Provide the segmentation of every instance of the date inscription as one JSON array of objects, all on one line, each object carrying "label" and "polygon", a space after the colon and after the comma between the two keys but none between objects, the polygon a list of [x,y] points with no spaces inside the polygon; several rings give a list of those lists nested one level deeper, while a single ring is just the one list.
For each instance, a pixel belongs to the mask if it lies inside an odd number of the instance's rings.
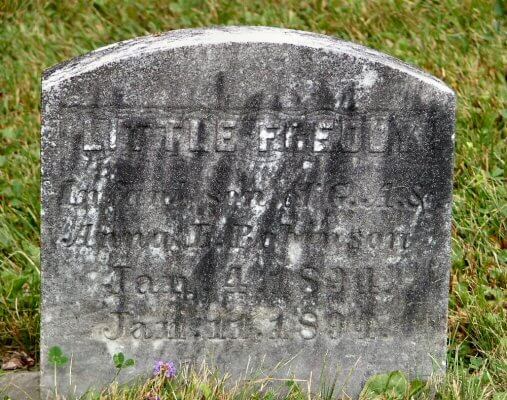
[{"label": "date inscription", "polygon": [[[386,272],[380,273],[373,267],[367,267],[361,270],[332,265],[319,268],[304,265],[292,271],[292,289],[294,298],[298,299],[297,304],[288,304],[282,298],[266,301],[256,295],[261,285],[246,278],[249,274],[246,268],[234,266],[229,268],[217,286],[217,298],[210,304],[203,304],[199,297],[198,288],[192,278],[170,274],[154,276],[139,274],[127,266],[112,267],[111,283],[104,285],[108,298],[113,300],[116,307],[110,314],[110,322],[103,328],[102,335],[109,340],[128,338],[136,340],[212,340],[264,338],[268,340],[311,340],[320,335],[332,340],[338,339],[345,333],[366,339],[393,334],[401,329],[412,329],[406,321],[408,315],[416,322],[429,317],[427,305],[431,303],[433,291],[439,288],[429,289],[424,298],[418,293],[418,285],[425,282],[436,281],[438,274],[438,264],[432,260],[424,260],[419,262],[391,264]],[[144,305],[142,316],[136,306],[140,301]],[[398,301],[401,296],[410,299],[405,304]],[[395,278],[400,282],[395,287],[391,283]]]}]

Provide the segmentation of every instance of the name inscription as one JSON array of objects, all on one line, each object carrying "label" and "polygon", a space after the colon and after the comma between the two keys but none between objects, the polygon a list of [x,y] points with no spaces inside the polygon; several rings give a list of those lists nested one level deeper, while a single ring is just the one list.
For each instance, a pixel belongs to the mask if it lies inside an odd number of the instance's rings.
[{"label": "name inscription", "polygon": [[[401,116],[386,112],[375,115],[346,115],[334,111],[296,112],[283,112],[259,110],[240,113],[214,111],[202,112],[187,110],[170,113],[154,112],[150,109],[122,110],[123,115],[118,115],[118,110],[107,117],[97,117],[83,109],[76,109],[82,138],[82,150],[88,152],[113,152],[118,151],[141,152],[150,147],[173,156],[212,152],[234,153],[244,151],[253,152],[256,157],[269,157],[274,153],[315,154],[338,153],[408,153],[425,151],[429,144],[424,134],[427,123],[425,114],[418,114]],[[46,129],[67,131],[66,122],[54,119],[46,122]],[[68,125],[75,131],[76,123],[72,122]]]}]

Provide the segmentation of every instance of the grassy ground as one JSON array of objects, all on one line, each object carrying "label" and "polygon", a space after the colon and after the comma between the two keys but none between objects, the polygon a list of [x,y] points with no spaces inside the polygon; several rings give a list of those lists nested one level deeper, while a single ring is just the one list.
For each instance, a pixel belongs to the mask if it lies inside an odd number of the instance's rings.
[{"label": "grassy ground", "polygon": [[[361,43],[417,65],[448,83],[459,94],[453,220],[453,267],[451,281],[449,328],[449,373],[443,381],[437,382],[424,393],[440,393],[440,398],[473,399],[507,399],[507,249],[506,224],[507,216],[506,161],[507,157],[506,112],[507,41],[506,28],[507,5],[503,1],[435,0],[325,1],[204,1],[182,0],[173,2],[123,1],[0,1],[0,354],[20,348],[38,359],[39,313],[39,229],[40,217],[39,194],[39,85],[42,70],[56,63],[110,43],[142,35],[180,28],[225,24],[269,25],[320,32]],[[216,397],[233,398],[230,394]],[[186,386],[183,379],[179,390]],[[115,396],[110,398],[140,398]]]}]

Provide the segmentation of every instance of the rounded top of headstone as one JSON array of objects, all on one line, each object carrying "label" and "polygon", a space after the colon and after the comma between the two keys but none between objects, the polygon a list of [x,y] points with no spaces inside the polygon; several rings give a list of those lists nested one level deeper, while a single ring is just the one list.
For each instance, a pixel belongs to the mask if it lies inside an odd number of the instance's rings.
[{"label": "rounded top of headstone", "polygon": [[43,76],[43,90],[48,90],[74,77],[93,71],[102,67],[129,59],[141,58],[150,54],[168,51],[173,49],[232,44],[236,43],[245,44],[273,44],[312,48],[328,53],[343,54],[372,63],[377,63],[412,77],[424,84],[430,85],[440,92],[455,96],[453,90],[440,80],[417,68],[395,58],[363,46],[324,35],[302,31],[270,27],[229,26],[209,28],[176,30],[161,34],[152,35],[128,40],[103,47],[84,55],[56,65],[46,70]]}]

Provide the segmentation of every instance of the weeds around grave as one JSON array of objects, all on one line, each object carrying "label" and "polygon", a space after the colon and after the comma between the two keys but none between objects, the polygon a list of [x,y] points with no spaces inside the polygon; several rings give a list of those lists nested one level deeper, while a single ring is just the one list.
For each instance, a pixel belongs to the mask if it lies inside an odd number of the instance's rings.
[{"label": "weeds around grave", "polygon": [[[107,387],[100,391],[89,391],[78,399],[81,400],[214,400],[273,400],[277,399],[292,400],[313,400],[352,399],[347,394],[347,383],[343,386],[339,386],[335,377],[329,380],[323,372],[319,378],[321,383],[318,389],[312,393],[312,380],[297,379],[297,377],[278,378],[278,372],[290,364],[291,360],[281,362],[268,372],[261,367],[254,369],[248,364],[241,379],[233,380],[231,376],[222,372],[214,366],[203,362],[199,366],[182,365],[177,372],[174,363],[159,361],[155,363],[153,377],[142,376],[122,384],[117,380],[121,371],[135,364],[134,359],[126,359],[122,352],[113,355],[113,364],[116,369],[115,377]],[[484,399],[503,400],[507,399],[507,388],[501,385],[497,385],[486,365],[478,366],[477,374],[471,375],[464,369],[460,358],[456,357],[448,366],[448,374],[436,373],[428,380],[409,380],[406,375],[399,371],[373,376],[366,383],[360,395],[360,400],[480,400]],[[49,350],[48,361],[55,366],[55,398],[59,400],[77,400],[76,398],[63,396],[57,391],[56,369],[67,364],[69,359],[57,346]]]}]

